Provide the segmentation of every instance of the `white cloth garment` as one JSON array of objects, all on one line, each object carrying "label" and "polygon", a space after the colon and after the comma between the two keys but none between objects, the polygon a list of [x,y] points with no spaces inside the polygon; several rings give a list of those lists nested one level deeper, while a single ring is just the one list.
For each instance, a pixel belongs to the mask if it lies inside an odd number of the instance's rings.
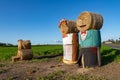
[{"label": "white cloth garment", "polygon": [[71,34],[67,34],[67,37],[63,38],[63,44],[72,44],[72,39],[73,33],[69,33]]}]

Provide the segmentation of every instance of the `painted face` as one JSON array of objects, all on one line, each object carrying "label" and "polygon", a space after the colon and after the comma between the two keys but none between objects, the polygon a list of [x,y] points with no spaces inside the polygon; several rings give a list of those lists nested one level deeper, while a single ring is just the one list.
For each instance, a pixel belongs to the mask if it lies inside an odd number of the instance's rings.
[{"label": "painted face", "polygon": [[82,31],[86,31],[86,30],[90,29],[91,23],[92,19],[91,21],[91,15],[87,12],[83,12],[85,13],[81,13],[81,14],[78,18],[76,22],[76,23],[78,30]]},{"label": "painted face", "polygon": [[81,13],[81,14],[76,21],[76,25],[78,29],[78,30],[83,31],[90,30],[88,29],[93,29],[100,30],[102,28],[103,22],[103,18],[100,14],[89,12],[85,12]]}]

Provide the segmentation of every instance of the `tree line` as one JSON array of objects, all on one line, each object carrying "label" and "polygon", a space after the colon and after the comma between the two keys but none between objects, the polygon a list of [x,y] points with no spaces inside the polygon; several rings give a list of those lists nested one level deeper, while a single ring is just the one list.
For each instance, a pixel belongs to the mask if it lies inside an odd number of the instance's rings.
[{"label": "tree line", "polygon": [[[115,44],[120,44],[120,38],[116,39],[108,39],[107,41],[111,42]],[[104,40],[103,44],[105,42]]]},{"label": "tree line", "polygon": [[9,43],[4,43],[0,42],[0,46],[15,46],[13,44]]}]

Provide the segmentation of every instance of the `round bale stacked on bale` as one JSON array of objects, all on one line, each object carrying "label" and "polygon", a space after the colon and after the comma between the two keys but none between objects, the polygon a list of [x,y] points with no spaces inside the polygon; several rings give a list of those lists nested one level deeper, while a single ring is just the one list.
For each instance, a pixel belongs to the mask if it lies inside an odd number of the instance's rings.
[{"label": "round bale stacked on bale", "polygon": [[100,14],[89,12],[85,11],[87,12],[82,12],[76,21],[76,25],[78,29],[80,32],[80,42],[81,48],[78,61],[80,66],[82,62],[83,69],[85,67],[90,67],[99,66],[101,65],[101,61],[100,54],[99,50],[101,46],[101,38],[100,29],[102,28],[103,22],[103,18]]},{"label": "round bale stacked on bale", "polygon": [[76,22],[74,21],[62,19],[60,22],[59,27],[63,37],[63,62],[67,64],[73,64],[77,63],[79,50],[79,46],[78,33],[79,32],[76,26]]},{"label": "round bale stacked on bale", "polygon": [[29,60],[33,58],[33,54],[31,48],[31,44],[30,40],[20,40],[22,39],[18,40],[18,51],[17,56],[13,56],[12,59],[13,63],[14,61],[23,60]]}]

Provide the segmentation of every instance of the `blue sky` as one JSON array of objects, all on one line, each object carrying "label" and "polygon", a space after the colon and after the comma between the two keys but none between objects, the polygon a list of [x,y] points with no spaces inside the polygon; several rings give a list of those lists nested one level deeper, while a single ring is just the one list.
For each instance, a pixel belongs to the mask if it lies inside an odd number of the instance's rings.
[{"label": "blue sky", "polygon": [[98,13],[102,15],[104,19],[104,23],[102,28],[101,31],[102,41],[109,39],[116,39],[120,37],[120,1],[118,0],[0,0],[0,42],[6,42],[16,44],[18,39],[27,39],[31,40],[32,44],[47,43],[53,43],[57,40],[62,40],[62,37],[58,27],[59,20],[63,18],[71,20],[76,20],[80,13],[84,11],[88,11]]}]

